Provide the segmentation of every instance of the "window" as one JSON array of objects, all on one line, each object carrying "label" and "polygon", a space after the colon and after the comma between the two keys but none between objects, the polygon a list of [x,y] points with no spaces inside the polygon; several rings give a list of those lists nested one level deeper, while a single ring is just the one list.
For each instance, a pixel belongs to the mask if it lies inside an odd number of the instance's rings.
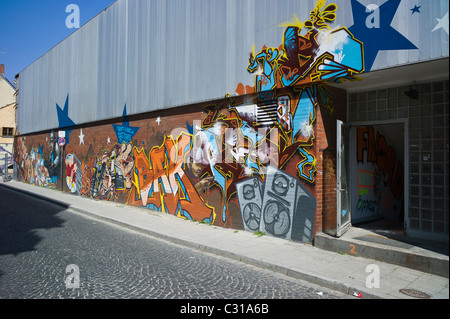
[{"label": "window", "polygon": [[14,130],[13,128],[3,127],[2,134],[3,137],[6,138],[12,138],[13,136],[13,130]]}]

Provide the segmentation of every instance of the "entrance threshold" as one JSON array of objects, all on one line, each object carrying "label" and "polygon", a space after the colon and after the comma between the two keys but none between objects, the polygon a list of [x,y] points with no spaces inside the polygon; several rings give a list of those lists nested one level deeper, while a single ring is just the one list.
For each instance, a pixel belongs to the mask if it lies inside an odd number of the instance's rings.
[{"label": "entrance threshold", "polygon": [[386,218],[381,218],[376,220],[367,222],[363,222],[359,223],[353,225],[353,227],[358,228],[384,236],[391,240],[395,240],[393,242],[389,241],[384,242],[388,245],[391,244],[395,245],[394,242],[396,241],[405,242],[409,240],[406,234],[403,221],[393,221]]},{"label": "entrance threshold", "polygon": [[325,233],[318,233],[315,238],[314,245],[319,248],[331,251],[338,253],[367,258],[398,265],[449,278],[449,247],[447,243],[429,241],[422,239],[409,238],[405,234],[402,223],[390,221],[386,219],[381,219],[376,221],[351,226],[346,233],[339,238]]}]

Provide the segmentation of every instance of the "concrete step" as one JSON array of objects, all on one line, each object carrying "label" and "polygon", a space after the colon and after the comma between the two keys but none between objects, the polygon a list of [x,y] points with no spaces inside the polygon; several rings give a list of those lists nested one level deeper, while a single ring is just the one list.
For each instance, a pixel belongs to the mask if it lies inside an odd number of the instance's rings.
[{"label": "concrete step", "polygon": [[357,257],[362,257],[393,264],[449,278],[449,263],[448,244],[422,241],[393,235],[388,232],[370,230],[354,227],[350,227],[350,229],[340,238],[324,233],[320,233],[316,234],[314,245],[319,248],[337,253],[351,255]]}]

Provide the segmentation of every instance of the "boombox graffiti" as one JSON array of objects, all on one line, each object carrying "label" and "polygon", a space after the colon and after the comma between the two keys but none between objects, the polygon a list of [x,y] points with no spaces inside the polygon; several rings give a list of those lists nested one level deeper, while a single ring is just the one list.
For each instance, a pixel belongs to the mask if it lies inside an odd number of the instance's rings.
[{"label": "boombox graffiti", "polygon": [[292,239],[305,242],[311,242],[314,232],[314,224],[316,205],[316,198],[294,177],[273,166],[269,166],[266,173],[265,183],[258,177],[254,177],[250,179],[240,182],[236,186],[244,228],[250,231],[261,231],[276,237],[288,239]]}]

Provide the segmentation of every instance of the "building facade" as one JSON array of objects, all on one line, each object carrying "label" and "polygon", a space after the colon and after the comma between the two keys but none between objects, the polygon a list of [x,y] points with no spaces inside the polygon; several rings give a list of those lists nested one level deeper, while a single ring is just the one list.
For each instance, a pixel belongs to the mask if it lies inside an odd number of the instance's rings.
[{"label": "building facade", "polygon": [[350,225],[383,219],[400,223],[408,236],[448,241],[449,191],[448,140],[448,2],[441,0],[414,3],[404,0],[374,1],[334,0],[274,2],[249,0],[135,1],[119,0],[74,33],[19,74],[18,124],[20,132],[15,141],[15,174],[18,180],[93,198],[119,202],[220,226],[261,232],[280,238],[311,242],[317,232],[326,231],[341,235]]},{"label": "building facade", "polygon": [[16,112],[16,89],[4,75],[5,67],[2,63],[0,66],[0,171],[5,171],[5,162],[12,163],[12,158],[14,139],[16,124],[16,120],[15,116]]}]

